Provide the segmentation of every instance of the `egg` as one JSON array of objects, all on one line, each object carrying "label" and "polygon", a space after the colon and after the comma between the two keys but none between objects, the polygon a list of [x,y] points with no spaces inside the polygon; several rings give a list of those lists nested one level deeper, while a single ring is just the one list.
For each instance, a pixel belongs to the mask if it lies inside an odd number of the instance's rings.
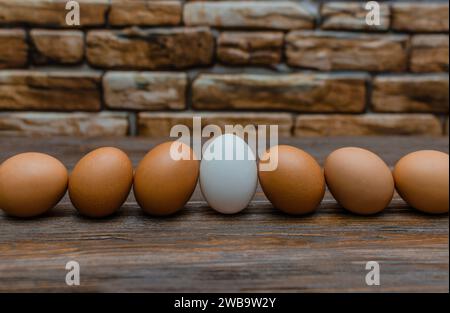
[{"label": "egg", "polygon": [[336,150],[327,157],[324,167],[324,171],[326,182],[331,193],[341,206],[350,211],[357,214],[366,215],[374,214],[382,211],[388,206],[392,199],[394,192],[394,182],[392,174],[389,168],[382,159],[375,154],[365,149],[353,147],[347,147]]},{"label": "egg", "polygon": [[120,208],[127,198],[132,186],[133,178],[133,169],[131,161],[125,153],[119,149],[112,147],[104,147],[92,151],[83,157],[75,166],[69,178],[69,195],[73,205],[78,210],[80,214],[90,217],[98,218],[107,216],[113,214]]},{"label": "egg", "polygon": [[68,174],[66,168],[60,161],[53,157],[46,154],[30,152],[19,154],[8,159],[0,165],[0,207],[7,215],[18,217],[31,217],[40,215],[46,212],[55,206],[61,199],[64,195],[67,189],[68,179]]},{"label": "egg", "polygon": [[[172,214],[182,209],[188,201],[193,193],[197,184],[199,173],[199,161],[195,158],[194,153],[190,147],[180,142],[166,142],[157,146],[147,153],[136,168],[134,184],[134,192],[137,202],[144,211],[150,215],[163,216]],[[174,147],[174,151],[179,151],[185,158],[181,159],[171,154],[171,147]]]},{"label": "egg", "polygon": [[440,214],[449,212],[449,155],[443,152],[428,150],[423,150],[408,154],[399,160],[394,169],[394,176],[396,189],[402,198],[412,207],[423,212],[434,214]]},{"label": "egg", "polygon": [[[325,179],[321,167],[313,157],[307,153],[295,147],[285,145],[281,145],[270,148],[262,157],[259,163],[259,180],[264,193],[271,202],[274,207],[286,213],[298,215],[310,213],[316,210],[323,198],[325,193]],[[278,158],[277,165],[273,171],[263,170],[262,164],[270,159],[275,160],[273,159]]]},{"label": "egg", "polygon": [[200,166],[200,185],[202,193],[211,208],[223,214],[234,214],[239,212],[246,208],[256,192],[257,182],[257,168],[256,159],[254,153],[243,139],[232,134],[225,134],[215,138],[207,145],[202,158]]}]

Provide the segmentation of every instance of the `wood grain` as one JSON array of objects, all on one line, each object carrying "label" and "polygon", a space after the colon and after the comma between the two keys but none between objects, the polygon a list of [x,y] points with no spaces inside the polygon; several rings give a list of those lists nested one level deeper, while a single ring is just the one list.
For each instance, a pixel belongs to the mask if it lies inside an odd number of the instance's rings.
[{"label": "wood grain", "polygon": [[[0,292],[23,291],[53,292],[57,291],[144,292],[329,292],[372,291],[449,292],[448,215],[432,216],[419,213],[409,208],[397,195],[388,209],[375,217],[360,217],[344,212],[328,193],[317,213],[303,217],[291,217],[275,211],[258,188],[257,195],[247,210],[235,216],[223,216],[209,209],[197,189],[185,210],[172,217],[158,218],[143,215],[131,195],[118,215],[102,220],[92,220],[78,216],[67,197],[50,213],[37,219],[25,220],[10,218],[0,212]],[[141,138],[105,139],[49,138],[45,139],[23,138],[0,138],[0,162],[19,152],[38,151],[49,153],[61,159],[70,169],[82,155],[96,147],[113,145],[124,149],[136,164],[157,141]],[[389,137],[385,138],[325,138],[289,140],[285,142],[298,146],[314,155],[321,162],[333,149],[344,146],[359,146],[371,149],[392,165],[404,154],[421,149],[434,149],[448,152],[448,138]],[[77,260],[81,266],[81,286],[71,287],[65,285],[65,263],[71,260]],[[372,260],[381,263],[381,286],[370,287],[365,285],[365,263]]]}]

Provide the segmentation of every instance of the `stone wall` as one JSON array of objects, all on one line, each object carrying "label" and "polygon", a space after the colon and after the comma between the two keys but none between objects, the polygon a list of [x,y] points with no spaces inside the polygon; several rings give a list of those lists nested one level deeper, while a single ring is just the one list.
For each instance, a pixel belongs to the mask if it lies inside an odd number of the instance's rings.
[{"label": "stone wall", "polygon": [[208,0],[79,0],[81,11],[81,27],[66,26],[65,0],[0,0],[0,136],[29,135],[123,136],[128,135],[167,136],[172,125],[182,123],[190,125],[192,115],[202,115],[204,124],[279,124],[281,136],[376,135],[442,135],[448,133],[449,91],[449,30],[448,1],[381,1],[381,24],[369,27],[365,22],[365,1],[290,1],[278,0],[230,1]]}]

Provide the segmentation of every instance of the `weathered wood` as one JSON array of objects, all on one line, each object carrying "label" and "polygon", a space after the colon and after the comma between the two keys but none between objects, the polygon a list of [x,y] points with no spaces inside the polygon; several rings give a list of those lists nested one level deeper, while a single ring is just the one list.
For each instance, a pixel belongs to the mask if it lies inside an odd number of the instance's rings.
[{"label": "weathered wood", "polygon": [[[313,291],[376,291],[449,292],[448,216],[431,216],[412,211],[397,195],[386,211],[374,217],[359,217],[340,210],[328,192],[317,214],[301,217],[291,217],[275,211],[258,188],[257,195],[247,210],[235,216],[223,216],[209,209],[197,190],[185,210],[171,217],[157,218],[143,215],[131,195],[122,209],[117,215],[104,220],[92,220],[78,216],[67,197],[50,213],[37,219],[25,220],[10,218],[0,212],[0,291],[113,291],[192,292],[210,291],[225,292],[270,291],[280,292]],[[12,155],[26,151],[47,152],[59,158],[71,169],[83,154],[96,147],[108,145],[118,146],[128,152],[135,165],[157,141],[141,138],[99,139],[49,138],[45,139],[0,138],[0,162]],[[392,166],[405,153],[421,149],[435,149],[448,152],[448,138],[334,138],[292,139],[287,142],[300,147],[314,155],[321,162],[335,148],[352,145],[369,148],[378,153]],[[81,266],[81,286],[71,287],[65,285],[65,263],[71,260],[77,260]],[[365,263],[372,260],[381,263],[381,286],[370,287],[365,284]]]}]

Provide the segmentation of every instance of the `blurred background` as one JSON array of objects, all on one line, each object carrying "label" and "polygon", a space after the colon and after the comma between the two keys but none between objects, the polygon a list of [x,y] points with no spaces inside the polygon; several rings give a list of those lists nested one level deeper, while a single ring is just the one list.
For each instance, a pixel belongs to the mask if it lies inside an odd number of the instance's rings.
[{"label": "blurred background", "polygon": [[117,0],[79,0],[81,26],[71,26],[66,23],[66,0],[0,0],[0,136],[131,136],[166,137],[174,124],[192,125],[192,115],[203,116],[203,124],[278,124],[281,137],[368,135],[399,135],[448,136],[449,64],[449,5],[448,1],[380,1],[380,25],[366,25],[366,1],[249,1]]}]

